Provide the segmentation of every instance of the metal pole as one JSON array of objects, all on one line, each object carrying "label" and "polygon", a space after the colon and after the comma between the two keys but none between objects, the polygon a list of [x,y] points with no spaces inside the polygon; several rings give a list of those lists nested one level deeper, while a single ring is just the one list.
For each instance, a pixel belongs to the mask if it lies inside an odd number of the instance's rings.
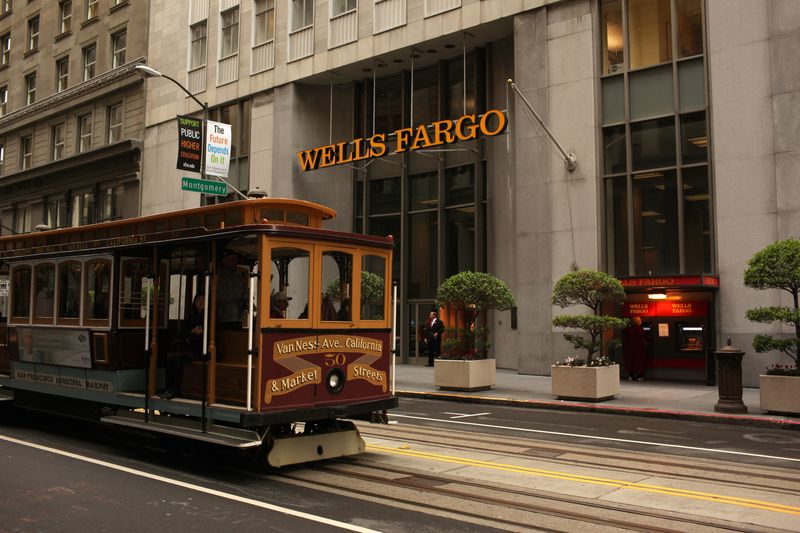
[{"label": "metal pole", "polygon": [[391,371],[392,379],[391,394],[395,395],[395,385],[396,377],[395,379],[396,357],[396,332],[397,310],[397,284],[393,282],[393,291],[392,300],[393,302],[391,344],[392,348],[391,353]]},{"label": "metal pole", "polygon": [[203,346],[202,363],[203,367],[202,390],[202,431],[204,434],[207,430],[207,420],[206,413],[207,407],[208,355],[207,351],[208,333],[209,291],[209,287],[210,273],[206,271],[205,278],[205,288],[204,292],[205,300],[203,320]]},{"label": "metal pole", "polygon": [[150,341],[150,325],[149,321],[150,313],[150,290],[149,286],[146,292],[145,328],[145,408],[145,422],[149,422],[149,395],[150,373],[150,362],[151,358]]},{"label": "metal pole", "polygon": [[524,95],[515,84],[512,79],[508,79],[507,83],[523,101],[527,108],[534,116],[537,121],[560,152],[564,158],[567,168],[570,172],[574,171],[577,166],[577,160],[575,154],[571,153],[567,153],[557,140],[530,103]]},{"label": "metal pole", "polygon": [[253,362],[253,328],[254,300],[256,280],[258,276],[257,269],[257,265],[255,265],[254,270],[250,275],[248,314],[248,324],[247,326],[248,334],[247,355],[248,353],[247,384],[247,396],[246,407],[247,411],[252,411],[252,384]]}]

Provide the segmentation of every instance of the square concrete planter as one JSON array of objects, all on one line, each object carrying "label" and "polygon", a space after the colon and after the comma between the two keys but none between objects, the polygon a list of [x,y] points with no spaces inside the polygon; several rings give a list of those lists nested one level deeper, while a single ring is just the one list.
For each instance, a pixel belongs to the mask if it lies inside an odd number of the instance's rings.
[{"label": "square concrete planter", "polygon": [[760,408],[764,411],[779,413],[800,414],[800,377],[794,376],[766,375],[760,375]]},{"label": "square concrete planter", "polygon": [[434,385],[442,390],[473,391],[490,389],[496,385],[496,359],[464,360],[456,360],[436,359],[434,363]]},{"label": "square concrete planter", "polygon": [[561,399],[595,401],[603,401],[611,399],[618,395],[620,390],[620,382],[619,365],[615,365],[595,367],[575,366],[551,366],[551,393]]}]

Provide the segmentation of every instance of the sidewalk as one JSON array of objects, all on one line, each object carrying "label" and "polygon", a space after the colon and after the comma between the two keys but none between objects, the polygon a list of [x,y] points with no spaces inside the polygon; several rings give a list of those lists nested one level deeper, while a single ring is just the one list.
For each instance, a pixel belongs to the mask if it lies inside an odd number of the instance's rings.
[{"label": "sidewalk", "polygon": [[800,417],[769,415],[759,409],[759,388],[744,388],[743,401],[748,408],[748,414],[737,415],[714,412],[714,407],[718,400],[718,388],[699,383],[692,383],[661,381],[622,381],[619,396],[615,399],[598,403],[558,400],[550,393],[550,376],[520,375],[515,371],[498,369],[495,388],[486,391],[470,392],[442,391],[433,386],[433,368],[408,364],[396,366],[396,394],[401,397],[411,397],[546,409],[572,410],[624,415],[657,417],[754,426],[800,430]]}]

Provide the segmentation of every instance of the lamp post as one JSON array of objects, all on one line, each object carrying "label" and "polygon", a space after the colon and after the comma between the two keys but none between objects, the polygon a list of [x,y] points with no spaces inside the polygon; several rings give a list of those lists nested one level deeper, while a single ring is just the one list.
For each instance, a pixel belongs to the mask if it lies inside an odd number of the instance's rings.
[{"label": "lamp post", "polygon": [[[208,104],[197,99],[191,92],[175,79],[157,70],[142,64],[140,64],[134,67],[135,71],[143,78],[157,78],[162,77],[174,83],[203,109],[202,135],[203,141],[203,147],[201,155],[201,179],[205,180],[206,176],[206,146],[208,114]],[[218,176],[217,177],[227,184],[232,189],[243,198],[247,200],[247,196],[234,187],[226,180]]]}]

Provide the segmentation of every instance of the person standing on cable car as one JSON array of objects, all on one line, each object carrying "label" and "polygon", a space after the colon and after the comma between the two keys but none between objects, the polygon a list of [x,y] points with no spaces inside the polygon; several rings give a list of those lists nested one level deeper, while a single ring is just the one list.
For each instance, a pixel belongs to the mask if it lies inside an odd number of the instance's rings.
[{"label": "person standing on cable car", "polygon": [[246,302],[245,285],[242,276],[237,267],[238,263],[238,255],[233,250],[227,250],[223,256],[222,265],[218,272],[217,291],[216,321],[218,330],[241,330],[243,314]]}]

